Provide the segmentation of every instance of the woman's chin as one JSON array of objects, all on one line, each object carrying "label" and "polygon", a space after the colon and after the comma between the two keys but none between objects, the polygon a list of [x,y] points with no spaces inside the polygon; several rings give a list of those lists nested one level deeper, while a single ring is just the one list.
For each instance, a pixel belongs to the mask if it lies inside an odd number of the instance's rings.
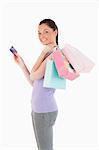
[{"label": "woman's chin", "polygon": [[48,45],[50,43],[46,42],[40,42],[44,45]]}]

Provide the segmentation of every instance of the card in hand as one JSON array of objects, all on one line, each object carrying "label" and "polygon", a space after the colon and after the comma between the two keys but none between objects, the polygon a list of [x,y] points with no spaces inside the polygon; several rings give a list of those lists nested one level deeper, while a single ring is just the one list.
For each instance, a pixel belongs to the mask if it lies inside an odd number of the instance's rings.
[{"label": "card in hand", "polygon": [[11,52],[15,55],[17,53],[16,49],[12,46],[10,49]]}]

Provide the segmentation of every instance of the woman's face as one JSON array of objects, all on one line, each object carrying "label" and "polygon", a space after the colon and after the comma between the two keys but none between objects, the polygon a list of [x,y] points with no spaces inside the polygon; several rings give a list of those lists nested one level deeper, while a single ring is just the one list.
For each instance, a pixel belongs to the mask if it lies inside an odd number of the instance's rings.
[{"label": "woman's face", "polygon": [[44,23],[44,24],[39,25],[38,30],[38,35],[40,40],[43,45],[54,44],[56,44],[56,42],[57,30],[53,31],[53,29],[49,27],[49,26]]}]

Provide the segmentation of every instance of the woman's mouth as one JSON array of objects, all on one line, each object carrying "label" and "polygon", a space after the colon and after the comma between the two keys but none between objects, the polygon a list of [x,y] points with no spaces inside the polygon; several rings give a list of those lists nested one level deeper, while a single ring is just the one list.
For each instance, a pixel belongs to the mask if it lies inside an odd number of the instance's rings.
[{"label": "woman's mouth", "polygon": [[41,42],[46,42],[48,40],[46,39],[41,39]]}]

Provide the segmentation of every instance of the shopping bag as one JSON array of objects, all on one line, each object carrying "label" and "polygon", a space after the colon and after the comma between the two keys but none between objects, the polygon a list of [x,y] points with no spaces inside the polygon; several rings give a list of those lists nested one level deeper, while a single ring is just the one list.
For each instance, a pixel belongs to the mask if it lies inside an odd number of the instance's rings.
[{"label": "shopping bag", "polygon": [[72,46],[69,44],[65,44],[64,49],[63,47],[62,52],[71,64],[76,71],[80,73],[87,73],[91,71],[94,66],[95,65],[93,61],[92,61],[80,51],[76,48]]},{"label": "shopping bag", "polygon": [[54,60],[57,71],[59,76],[67,79],[72,80],[77,79],[75,78],[79,77],[79,74],[75,71],[72,69],[70,70],[69,62],[64,58],[63,57],[61,52],[60,49],[58,49],[52,53],[53,60]]},{"label": "shopping bag", "polygon": [[47,60],[45,73],[44,78],[43,87],[51,88],[60,89],[65,89],[66,87],[66,79],[59,77],[58,73],[56,69],[55,64],[53,60]]}]

